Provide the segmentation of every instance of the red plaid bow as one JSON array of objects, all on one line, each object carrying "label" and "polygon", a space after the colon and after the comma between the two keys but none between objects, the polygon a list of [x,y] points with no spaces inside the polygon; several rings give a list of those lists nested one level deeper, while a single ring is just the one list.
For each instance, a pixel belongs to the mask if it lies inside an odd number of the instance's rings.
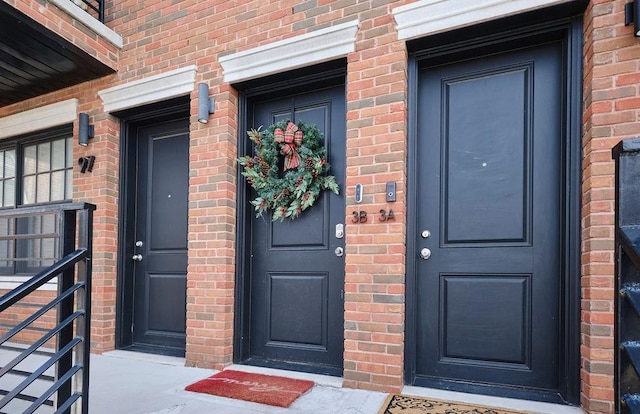
[{"label": "red plaid bow", "polygon": [[297,151],[297,147],[301,146],[303,138],[303,133],[299,130],[297,125],[292,122],[289,122],[284,132],[281,128],[276,128],[274,131],[275,142],[281,144],[280,151],[285,157],[283,170],[285,171],[296,168],[300,165],[301,159]]}]

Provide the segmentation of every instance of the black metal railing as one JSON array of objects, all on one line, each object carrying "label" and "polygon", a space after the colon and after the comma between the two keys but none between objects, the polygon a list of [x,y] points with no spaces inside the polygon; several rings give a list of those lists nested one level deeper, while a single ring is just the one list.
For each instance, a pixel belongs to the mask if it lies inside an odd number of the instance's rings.
[{"label": "black metal railing", "polygon": [[104,0],[72,0],[75,4],[101,22],[104,23]]},{"label": "black metal railing", "polygon": [[640,138],[621,141],[613,150],[613,155],[616,161],[616,224],[615,244],[616,264],[616,287],[615,314],[616,318],[615,337],[616,344],[615,359],[616,413],[640,413]]},{"label": "black metal railing", "polygon": [[67,414],[73,412],[88,414],[91,287],[92,226],[94,206],[90,204],[76,203],[29,207],[0,211],[0,270],[13,270],[14,277],[26,269],[41,269],[38,273],[0,298],[0,315],[24,314],[25,310],[34,310],[33,300],[29,301],[30,296],[42,297],[44,288],[56,282],[57,293],[49,295],[49,301],[12,327],[2,324],[3,333],[0,337],[0,354],[4,356],[0,372],[3,388],[9,384],[10,388],[0,390],[0,413],[18,412],[27,413],[42,412],[41,408],[49,406],[55,413]]}]

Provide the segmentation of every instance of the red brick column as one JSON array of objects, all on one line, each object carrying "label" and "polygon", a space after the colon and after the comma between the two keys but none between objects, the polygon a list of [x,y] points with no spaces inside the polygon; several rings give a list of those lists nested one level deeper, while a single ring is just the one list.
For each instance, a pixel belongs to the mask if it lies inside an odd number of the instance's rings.
[{"label": "red brick column", "polygon": [[191,121],[189,219],[189,257],[187,291],[187,340],[186,353],[187,365],[220,369],[232,363],[233,357],[236,220],[236,199],[237,115],[237,95],[228,85],[214,86],[212,93],[216,98],[216,112],[210,116],[208,124],[200,124],[197,120],[197,99],[192,95]]},{"label": "red brick column", "polygon": [[[407,57],[405,42],[398,41],[390,6],[381,6],[359,16],[361,21],[355,53],[348,56],[347,97],[347,184],[345,316],[344,386],[386,391],[398,391],[403,385],[405,289],[405,257],[406,151],[407,83],[406,79]],[[397,202],[386,204],[385,185],[389,180],[397,183]],[[356,210],[366,211],[369,217],[366,223],[352,224],[352,212]],[[356,182],[364,185],[364,198],[362,204],[355,204],[353,196]],[[378,213],[380,209],[393,210],[396,220],[381,222]]]},{"label": "red brick column", "polygon": [[92,172],[83,174],[74,165],[73,196],[74,201],[85,201],[95,204],[97,208],[94,213],[92,275],[92,316],[91,343],[93,352],[101,352],[115,349],[117,282],[118,212],[119,170],[119,120],[93,108],[101,108],[101,103],[91,102],[79,106],[79,112],[87,112],[95,129],[95,136],[87,147],[77,146],[77,121],[74,126],[74,160],[86,155],[93,155],[97,158]]},{"label": "red brick column", "polygon": [[640,134],[640,125],[637,121],[640,107],[640,93],[637,86],[640,79],[638,58],[640,58],[640,41],[632,35],[632,27],[624,27],[624,7],[626,0],[593,0],[587,9],[584,20],[584,88],[583,185],[582,262],[582,373],[582,403],[585,410],[591,413],[612,413],[614,409],[613,375],[614,369],[614,341],[613,334],[614,312],[614,164],[611,157],[611,148],[622,139]]}]

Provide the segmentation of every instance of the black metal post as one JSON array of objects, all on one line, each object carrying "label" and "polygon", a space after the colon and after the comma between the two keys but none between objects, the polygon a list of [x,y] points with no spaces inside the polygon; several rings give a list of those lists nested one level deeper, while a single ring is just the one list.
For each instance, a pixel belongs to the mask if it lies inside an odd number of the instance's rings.
[{"label": "black metal post", "polygon": [[85,247],[87,250],[87,258],[78,264],[78,282],[84,282],[84,290],[79,292],[78,305],[84,308],[85,315],[83,320],[79,322],[77,329],[77,334],[85,339],[81,348],[78,352],[77,358],[82,360],[83,365],[82,380],[82,414],[88,414],[89,410],[89,384],[90,362],[90,350],[91,342],[90,338],[91,328],[91,274],[92,268],[93,212],[93,208],[88,208],[79,212],[78,247]]},{"label": "black metal post", "polygon": [[614,149],[613,154],[616,164],[616,200],[615,241],[616,269],[615,322],[614,338],[615,342],[615,404],[617,413],[640,413],[640,138],[621,141]]},{"label": "black metal post", "polygon": [[[76,210],[64,210],[60,212],[59,220],[61,236],[60,240],[61,258],[71,253],[75,250],[76,227]],[[71,351],[60,357],[57,364],[56,377],[61,378],[72,369],[73,363],[73,352]],[[58,336],[56,351],[59,352],[73,340],[74,335],[73,328],[73,324],[70,324],[61,330]],[[62,301],[58,308],[58,323],[63,321],[74,312],[74,297],[69,297]],[[74,284],[75,270],[71,268],[62,273],[58,285],[58,295],[70,288]],[[58,391],[57,404],[59,410],[72,395],[72,380],[71,378],[61,386]],[[70,414],[70,409],[65,409],[62,414]]]}]

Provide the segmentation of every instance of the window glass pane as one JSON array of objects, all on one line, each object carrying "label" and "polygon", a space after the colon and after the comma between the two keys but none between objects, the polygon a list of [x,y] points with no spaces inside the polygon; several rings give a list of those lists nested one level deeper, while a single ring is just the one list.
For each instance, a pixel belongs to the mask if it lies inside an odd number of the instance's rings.
[{"label": "window glass pane", "polygon": [[5,166],[4,171],[4,178],[13,178],[16,176],[15,169],[15,150],[5,151],[5,158],[4,162]]},{"label": "window glass pane", "polygon": [[51,152],[51,145],[48,141],[47,143],[38,144],[38,155],[37,171],[40,172],[51,171],[51,158],[50,160]]},{"label": "window glass pane", "polygon": [[35,174],[36,170],[36,146],[32,145],[33,146],[28,146],[24,148],[24,174],[27,175]]},{"label": "window glass pane", "polygon": [[53,150],[52,151],[52,169],[54,170],[61,169],[65,168],[65,162],[66,164],[65,155],[65,140],[57,140],[52,143]]},{"label": "window glass pane", "polygon": [[2,206],[5,207],[14,206],[15,202],[15,177],[4,181],[4,191],[3,202]]},{"label": "window glass pane", "polygon": [[51,199],[46,201],[57,201],[65,199],[65,193],[64,189],[65,183],[65,170],[61,171],[56,171],[51,174]]},{"label": "window glass pane", "polygon": [[27,254],[27,257],[34,259],[32,260],[27,260],[27,266],[29,267],[36,268],[41,266],[41,261],[36,259],[41,258],[41,240],[26,240],[27,246],[26,250]]},{"label": "window glass pane", "polygon": [[54,263],[55,253],[55,248],[54,239],[43,239],[42,244],[41,257],[45,259],[41,263],[42,266],[49,266]]},{"label": "window glass pane", "polygon": [[65,167],[68,168],[72,168],[74,163],[73,162],[73,145],[72,147],[73,142],[72,137],[65,139],[66,143],[66,160]]},{"label": "window glass pane", "polygon": [[14,192],[15,186],[15,182],[14,178],[15,174],[15,162],[14,158],[15,150],[7,150],[5,151],[0,151],[0,207],[13,206],[15,198]]},{"label": "window glass pane", "polygon": [[71,200],[72,198],[72,192],[73,190],[72,185],[72,181],[73,173],[72,169],[68,169],[70,170],[66,170],[65,175],[66,175],[65,192],[65,199]]},{"label": "window glass pane", "polygon": [[37,174],[37,203],[44,202],[51,201],[50,196],[50,176],[49,172],[44,174]]},{"label": "window glass pane", "polygon": [[[3,259],[7,259],[11,258],[9,255],[9,245],[7,240],[3,240],[1,241],[0,242],[0,258]],[[0,267],[7,267],[9,266],[9,262],[5,260],[1,260],[3,261],[0,261]]]},{"label": "window glass pane", "polygon": [[54,214],[47,214],[40,217],[41,227],[41,231],[44,233],[52,233],[56,232],[56,215]]},{"label": "window glass pane", "polygon": [[35,203],[35,196],[36,192],[35,181],[35,176],[24,177],[23,188],[23,197],[22,204],[30,204]]}]

